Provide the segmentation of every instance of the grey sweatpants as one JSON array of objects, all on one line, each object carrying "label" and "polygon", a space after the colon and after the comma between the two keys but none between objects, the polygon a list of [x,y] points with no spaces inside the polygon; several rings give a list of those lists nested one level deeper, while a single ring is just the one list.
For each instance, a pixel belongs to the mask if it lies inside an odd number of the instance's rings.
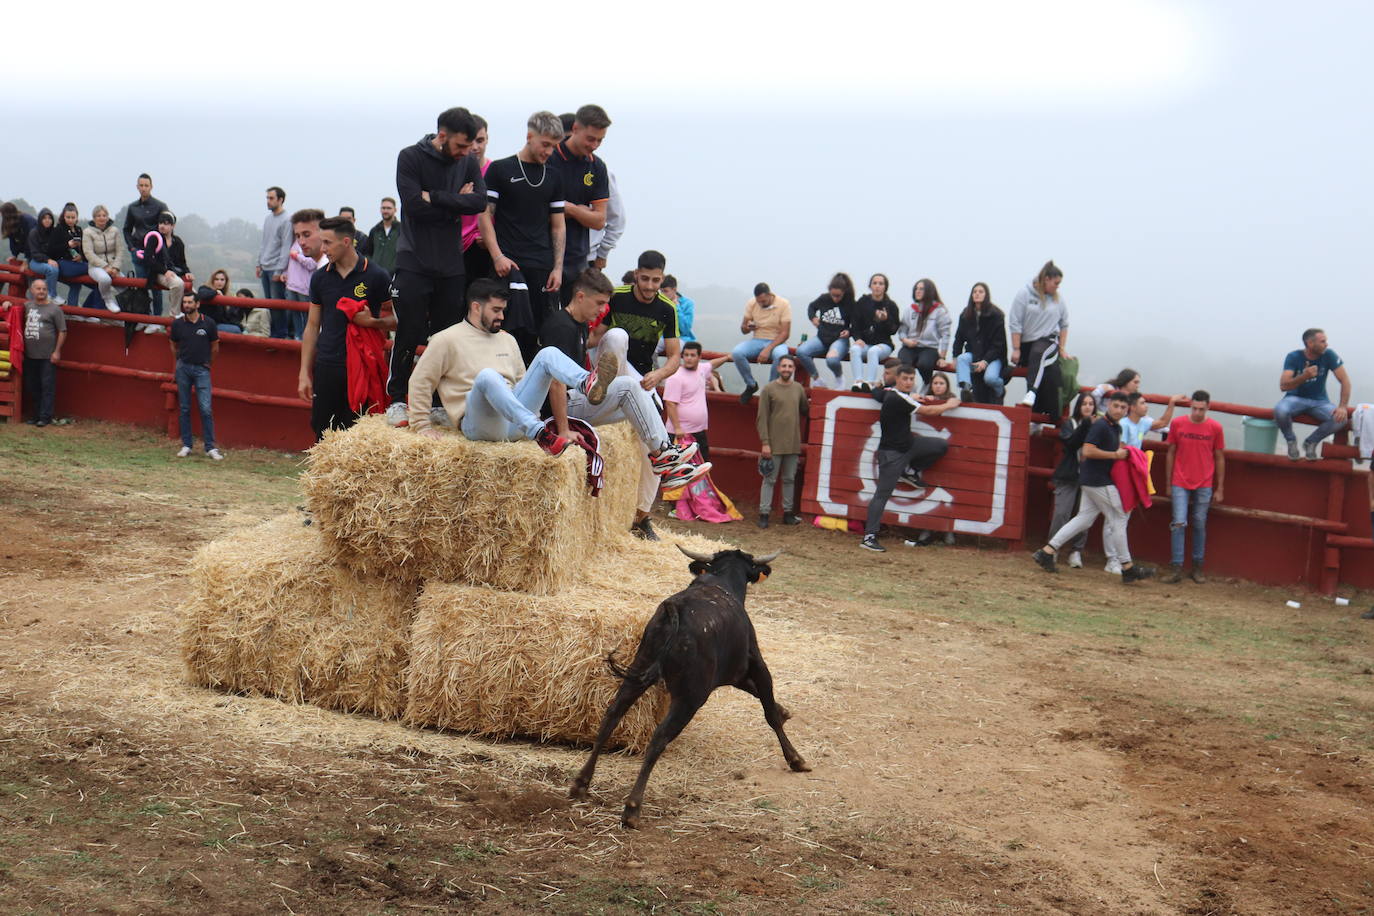
[{"label": "grey sweatpants", "polygon": [[[1053,538],[1077,513],[1079,506],[1080,487],[1077,481],[1054,480],[1053,512],[1050,528],[1050,537]],[[1086,545],[1088,535],[1088,529],[1084,529],[1072,542],[1072,550],[1081,552]]]},{"label": "grey sweatpants", "polygon": [[773,472],[763,478],[760,493],[760,512],[765,514],[770,511],[773,503],[774,488],[780,474],[783,482],[782,505],[784,512],[793,512],[795,507],[795,480],[799,455],[794,453],[784,455],[774,454]]},{"label": "grey sweatpants", "polygon": [[1124,565],[1131,562],[1126,535],[1126,514],[1123,508],[1117,488],[1113,485],[1096,487],[1080,487],[1082,505],[1078,513],[1050,539],[1049,544],[1053,549],[1057,550],[1080,534],[1088,531],[1099,515],[1104,517],[1103,541],[1106,553],[1120,561]]}]

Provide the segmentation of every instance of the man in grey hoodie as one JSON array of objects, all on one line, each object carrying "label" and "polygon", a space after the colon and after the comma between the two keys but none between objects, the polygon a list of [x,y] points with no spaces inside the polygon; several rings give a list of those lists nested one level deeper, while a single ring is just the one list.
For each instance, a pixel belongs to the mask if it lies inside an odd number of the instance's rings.
[{"label": "man in grey hoodie", "polygon": [[479,128],[469,110],[455,106],[438,115],[436,132],[401,150],[397,160],[397,189],[401,204],[401,230],[397,248],[394,280],[397,324],[386,391],[392,402],[386,412],[388,421],[397,426],[408,423],[406,400],[417,347],[432,335],[464,318],[463,298],[466,284],[461,238],[461,217],[482,212],[487,204],[486,188],[478,162],[467,155]]},{"label": "man in grey hoodie", "polygon": [[1015,295],[1008,319],[1012,348],[1010,356],[1013,363],[1027,368],[1027,392],[1021,403],[1057,418],[1060,412],[1060,373],[1056,361],[1069,357],[1066,348],[1069,324],[1067,307],[1058,291],[1063,276],[1062,272],[1051,260],[1041,268],[1036,278]]}]

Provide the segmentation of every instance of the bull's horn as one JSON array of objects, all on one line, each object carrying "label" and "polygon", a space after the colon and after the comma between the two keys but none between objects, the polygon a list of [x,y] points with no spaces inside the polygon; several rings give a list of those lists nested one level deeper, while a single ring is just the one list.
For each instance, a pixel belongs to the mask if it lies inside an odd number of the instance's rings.
[{"label": "bull's horn", "polygon": [[713,555],[694,552],[685,548],[680,544],[675,544],[678,550],[692,560],[703,562],[709,562],[714,558]]},{"label": "bull's horn", "polygon": [[772,562],[784,552],[783,550],[779,550],[773,553],[763,556],[755,557],[754,562],[758,564],[768,564]]}]

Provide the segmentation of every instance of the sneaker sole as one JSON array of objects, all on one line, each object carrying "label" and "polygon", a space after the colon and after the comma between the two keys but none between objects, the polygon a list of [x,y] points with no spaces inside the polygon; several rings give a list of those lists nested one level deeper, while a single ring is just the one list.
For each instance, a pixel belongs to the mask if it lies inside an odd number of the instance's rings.
[{"label": "sneaker sole", "polygon": [[604,400],[610,384],[617,376],[620,368],[618,356],[607,348],[597,356],[596,379],[587,394],[588,402],[593,405],[600,405]]},{"label": "sneaker sole", "polygon": [[698,465],[690,465],[690,473],[683,476],[671,476],[673,471],[669,471],[661,480],[661,486],[671,489],[692,483],[708,473],[713,466],[709,461]]},{"label": "sneaker sole", "polygon": [[871,552],[886,552],[886,548],[867,544],[861,542],[860,547]]}]

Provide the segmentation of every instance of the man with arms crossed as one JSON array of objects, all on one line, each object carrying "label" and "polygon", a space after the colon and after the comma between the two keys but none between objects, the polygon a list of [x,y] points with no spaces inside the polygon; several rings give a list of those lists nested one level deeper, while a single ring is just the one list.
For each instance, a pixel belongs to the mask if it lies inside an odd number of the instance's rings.
[{"label": "man with arms crossed", "polygon": [[328,259],[327,265],[316,271],[310,281],[310,306],[302,339],[298,392],[301,398],[312,403],[311,426],[318,441],[326,430],[347,428],[357,421],[357,412],[350,407],[347,362],[347,336],[350,319],[337,307],[342,298],[366,301],[368,308],[357,311],[351,321],[360,327],[376,329],[384,333],[396,327],[396,320],[391,311],[390,277],[384,269],[358,253],[354,241],[355,224],[341,217],[333,217],[319,222],[318,244]]},{"label": "man with arms crossed", "polygon": [[1193,392],[1189,414],[1171,421],[1165,477],[1170,481],[1172,518],[1171,525],[1171,572],[1162,581],[1172,584],[1182,581],[1186,529],[1190,515],[1193,529],[1192,579],[1200,584],[1205,582],[1203,567],[1205,551],[1207,513],[1211,503],[1222,503],[1225,472],[1224,431],[1218,422],[1207,417],[1211,396],[1205,389]]}]

